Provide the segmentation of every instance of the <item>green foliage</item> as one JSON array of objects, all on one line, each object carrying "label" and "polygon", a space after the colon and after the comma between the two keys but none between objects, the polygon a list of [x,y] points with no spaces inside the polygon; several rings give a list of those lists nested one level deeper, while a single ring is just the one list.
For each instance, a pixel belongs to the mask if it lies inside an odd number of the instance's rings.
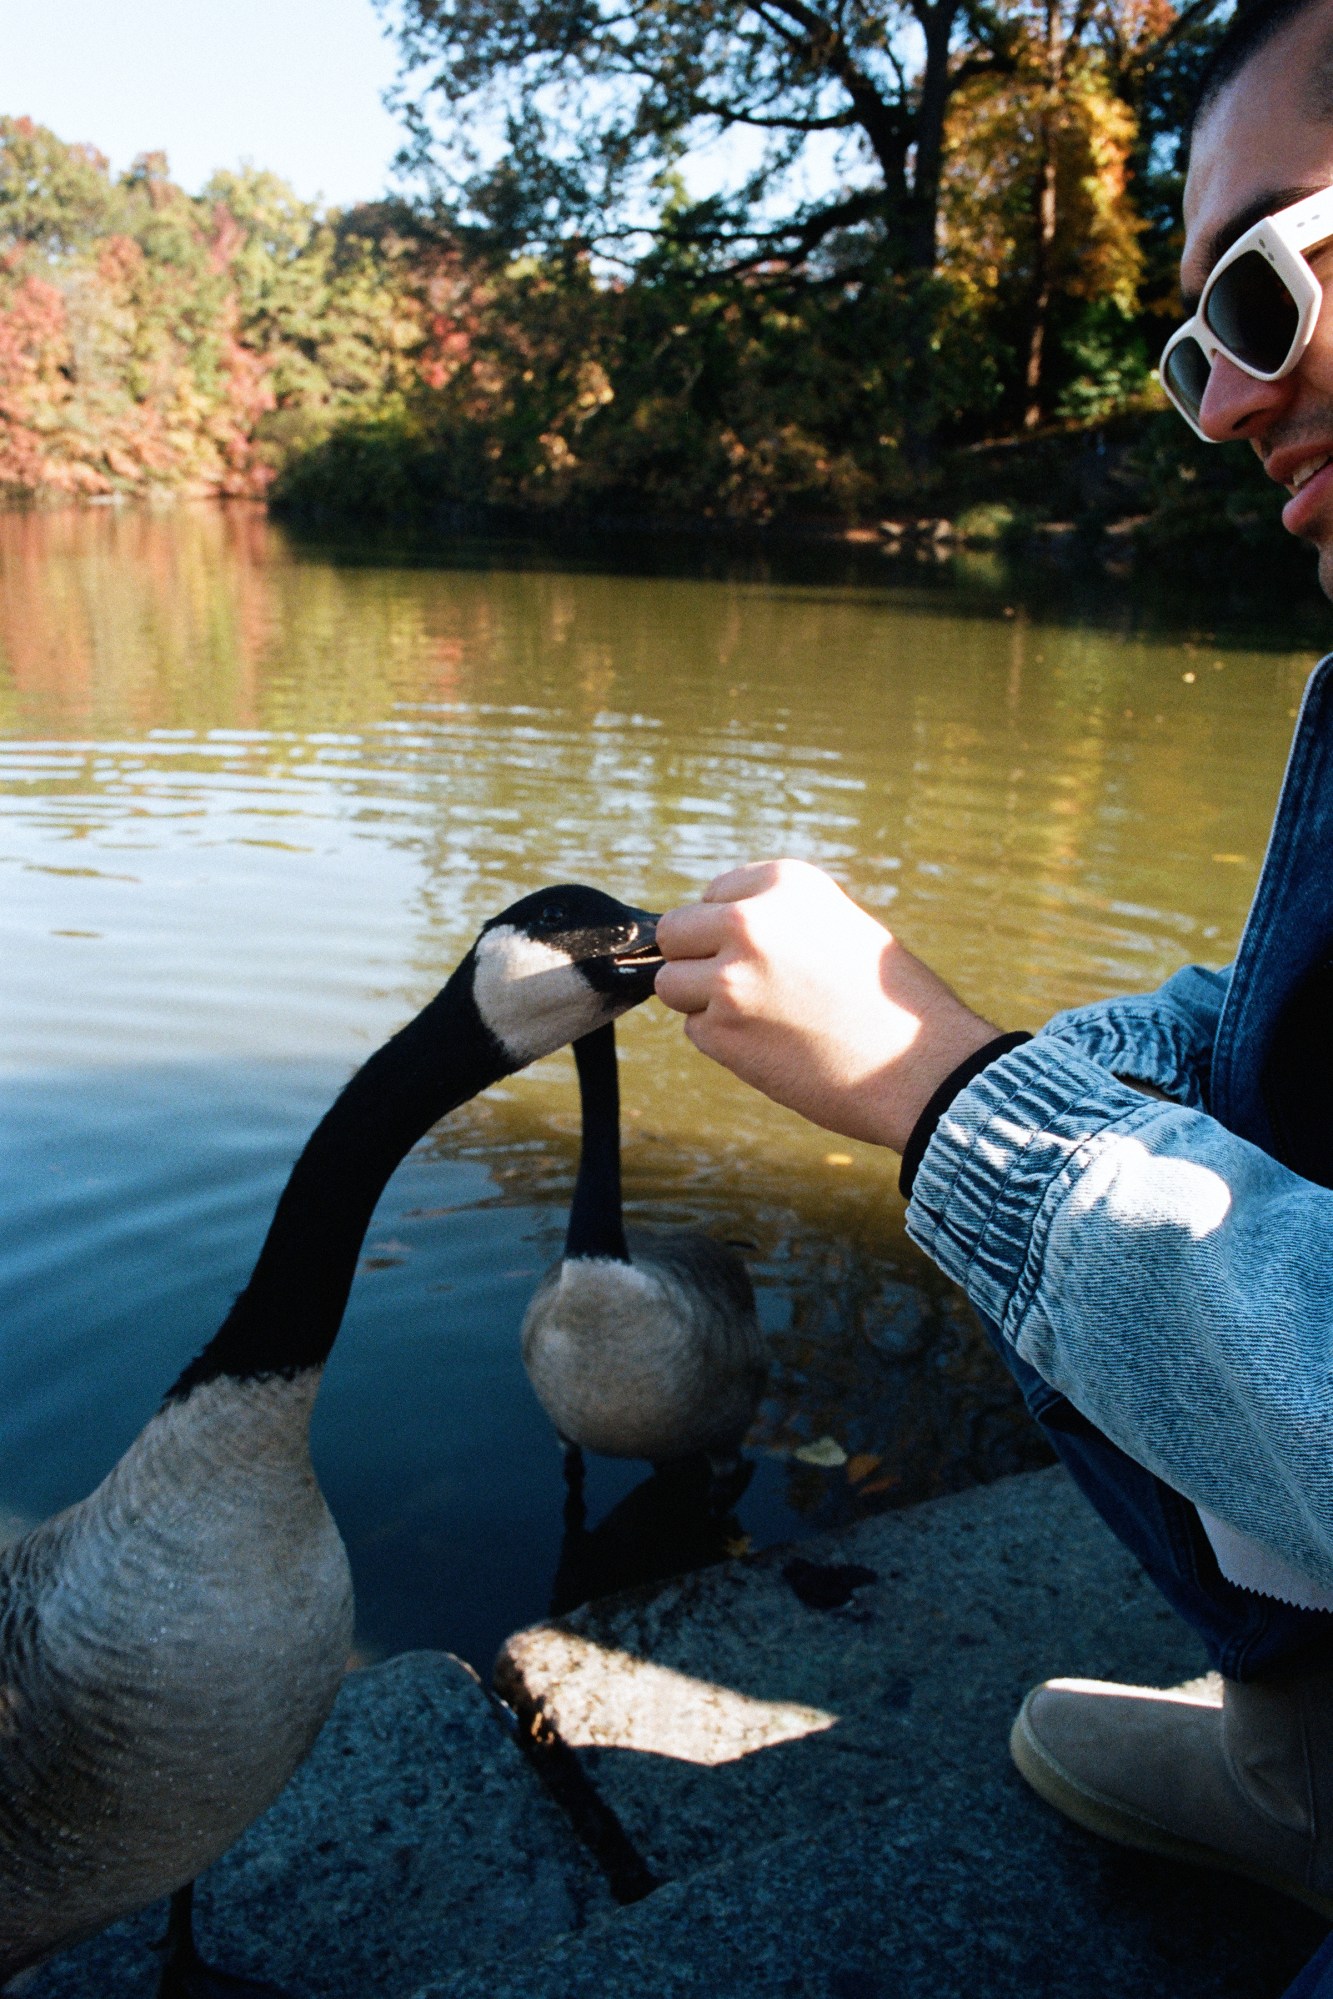
[{"label": "green foliage", "polygon": [[1151,392],[1151,373],[1146,342],[1134,315],[1113,299],[1086,306],[1065,332],[1061,343],[1064,363],[1070,374],[1056,401],[1056,415],[1067,422],[1095,425],[1117,411],[1145,402]]},{"label": "green foliage", "polygon": [[109,181],[108,162],[90,146],[66,145],[30,119],[0,117],[0,250],[12,252],[17,246],[34,246],[53,255],[67,254],[116,228],[122,202],[120,191]]},{"label": "green foliage", "polygon": [[279,503],[305,511],[358,513],[475,506],[522,511],[573,510],[628,519],[690,518],[737,522],[816,521],[850,524],[902,489],[913,475],[912,451],[922,424],[955,429],[998,392],[976,324],[942,313],[946,285],[882,276],[877,286],[819,288],[740,281],[701,283],[666,259],[635,285],[597,284],[585,262],[544,263],[528,260],[473,275],[466,351],[445,383],[405,394],[391,416],[319,436],[288,458],[274,492]]}]

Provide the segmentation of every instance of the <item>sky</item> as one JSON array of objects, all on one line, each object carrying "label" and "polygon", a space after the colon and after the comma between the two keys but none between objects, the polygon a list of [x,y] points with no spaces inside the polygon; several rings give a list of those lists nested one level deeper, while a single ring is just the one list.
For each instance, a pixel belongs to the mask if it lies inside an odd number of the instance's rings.
[{"label": "sky", "polygon": [[248,161],[276,172],[301,196],[341,206],[380,194],[390,182],[390,164],[402,134],[380,99],[395,74],[395,53],[369,0],[63,0],[49,11],[34,0],[0,0],[0,112],[31,116],[67,141],[91,141],[121,171],[142,151],[165,150],[174,180],[194,192],[214,170]]}]

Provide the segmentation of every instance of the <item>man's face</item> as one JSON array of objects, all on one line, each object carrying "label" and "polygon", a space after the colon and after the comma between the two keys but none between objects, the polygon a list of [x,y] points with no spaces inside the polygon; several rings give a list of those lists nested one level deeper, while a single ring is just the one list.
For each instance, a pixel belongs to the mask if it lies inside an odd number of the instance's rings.
[{"label": "man's face", "polygon": [[[1333,119],[1325,110],[1333,64],[1333,0],[1325,0],[1305,11],[1245,64],[1210,108],[1195,133],[1185,194],[1186,240],[1181,269],[1182,291],[1191,310],[1214,263],[1241,233],[1266,214],[1333,183]],[[1291,494],[1282,513],[1284,526],[1319,548],[1321,586],[1333,599],[1333,300],[1329,299],[1333,254],[1332,243],[1307,252],[1308,261],[1325,286],[1326,303],[1309,346],[1293,372],[1273,384],[1256,381],[1218,354],[1198,418],[1204,432],[1216,441],[1248,440],[1269,474]]]}]

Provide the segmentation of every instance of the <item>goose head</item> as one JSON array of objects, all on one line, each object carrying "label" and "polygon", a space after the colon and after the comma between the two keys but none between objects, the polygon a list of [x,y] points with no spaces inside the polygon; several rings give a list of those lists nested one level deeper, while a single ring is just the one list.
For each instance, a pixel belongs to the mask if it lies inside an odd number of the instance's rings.
[{"label": "goose head", "polygon": [[534,892],[511,905],[483,926],[473,950],[472,997],[481,1021],[503,1050],[510,1068],[519,1068],[599,1028],[651,996],[662,958],[656,943],[656,916],[585,885],[565,884]]}]

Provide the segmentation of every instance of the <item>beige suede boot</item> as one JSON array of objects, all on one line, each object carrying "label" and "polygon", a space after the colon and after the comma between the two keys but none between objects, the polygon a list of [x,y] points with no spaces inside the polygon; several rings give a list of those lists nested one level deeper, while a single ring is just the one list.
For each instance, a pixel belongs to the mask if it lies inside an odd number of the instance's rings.
[{"label": "beige suede boot", "polygon": [[1010,1752],[1020,1773],[1043,1798],[1084,1827],[1123,1845],[1248,1876],[1333,1916],[1333,1668],[1238,1683],[1215,1676],[1178,1688],[1161,1690],[1074,1679],[1048,1681],[1029,1692],[1010,1731]]}]

